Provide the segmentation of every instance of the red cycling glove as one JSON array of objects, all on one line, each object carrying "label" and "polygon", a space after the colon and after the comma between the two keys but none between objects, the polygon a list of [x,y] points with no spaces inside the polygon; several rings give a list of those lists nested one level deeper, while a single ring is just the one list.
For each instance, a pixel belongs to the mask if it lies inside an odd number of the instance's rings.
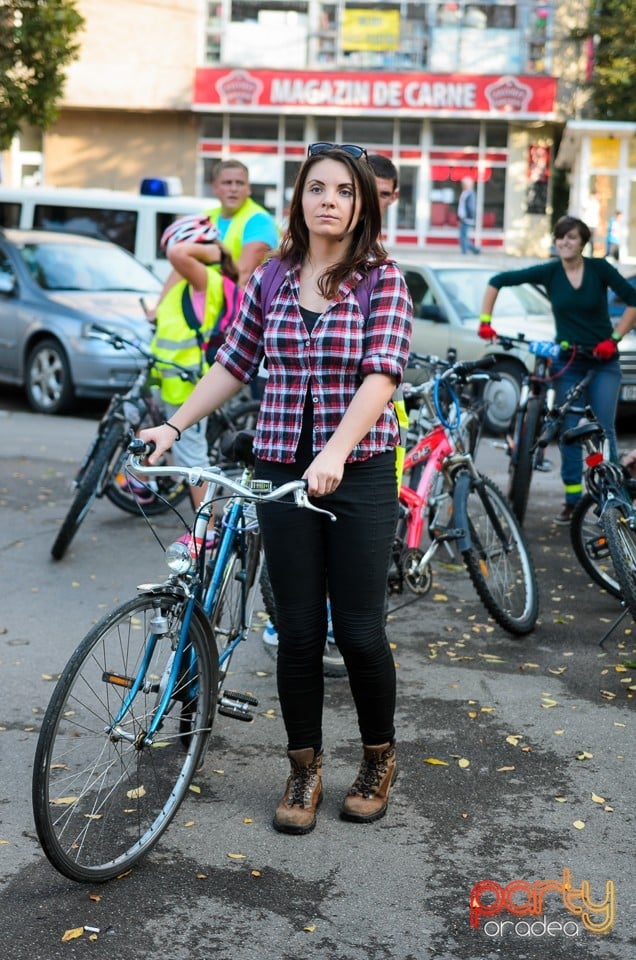
[{"label": "red cycling glove", "polygon": [[617,355],[618,347],[616,340],[609,338],[598,343],[594,348],[592,352],[594,357],[600,360],[607,361],[612,359]]},{"label": "red cycling glove", "polygon": [[491,326],[490,322],[481,321],[478,330],[478,335],[481,339],[489,341],[497,338],[497,334],[495,330]]}]

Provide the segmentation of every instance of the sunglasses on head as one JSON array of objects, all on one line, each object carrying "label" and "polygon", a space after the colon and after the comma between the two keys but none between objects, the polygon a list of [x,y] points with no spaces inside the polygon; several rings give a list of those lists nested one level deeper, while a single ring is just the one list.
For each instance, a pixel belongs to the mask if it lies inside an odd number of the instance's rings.
[{"label": "sunglasses on head", "polygon": [[367,158],[367,152],[365,148],[354,144],[340,144],[328,142],[317,142],[309,145],[308,150],[308,156],[313,156],[334,150],[339,150],[345,152],[355,159],[359,159],[363,157]]}]

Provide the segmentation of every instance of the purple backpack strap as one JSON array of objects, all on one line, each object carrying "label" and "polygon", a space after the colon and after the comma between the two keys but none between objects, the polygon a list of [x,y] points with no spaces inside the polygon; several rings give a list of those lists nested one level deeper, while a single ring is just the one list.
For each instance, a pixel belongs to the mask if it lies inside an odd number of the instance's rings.
[{"label": "purple backpack strap", "polygon": [[[284,276],[290,265],[288,260],[281,260],[277,258],[273,258],[267,261],[261,280],[261,309],[263,318],[267,316],[275,293],[281,285]],[[356,287],[355,293],[363,316],[368,320],[370,309],[370,298],[380,275],[380,268],[375,265]]]},{"label": "purple backpack strap", "polygon": [[261,279],[261,307],[262,315],[265,319],[269,311],[273,297],[276,292],[279,288],[285,274],[289,268],[289,261],[276,258],[271,258],[266,264]]}]

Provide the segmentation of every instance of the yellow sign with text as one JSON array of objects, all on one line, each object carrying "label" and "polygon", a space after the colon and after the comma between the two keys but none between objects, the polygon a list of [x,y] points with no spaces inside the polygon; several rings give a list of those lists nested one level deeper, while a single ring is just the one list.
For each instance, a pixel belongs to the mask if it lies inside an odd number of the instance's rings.
[{"label": "yellow sign with text", "polygon": [[397,51],[399,47],[400,25],[399,10],[380,11],[371,9],[345,9],[342,24],[342,46],[345,51]]}]

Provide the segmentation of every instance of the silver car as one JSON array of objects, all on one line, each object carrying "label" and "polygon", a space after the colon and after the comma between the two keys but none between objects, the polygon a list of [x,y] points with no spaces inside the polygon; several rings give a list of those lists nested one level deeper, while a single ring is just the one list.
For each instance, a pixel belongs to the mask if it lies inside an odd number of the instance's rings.
[{"label": "silver car", "polygon": [[56,414],[70,410],[76,397],[107,397],[124,388],[133,380],[139,366],[135,357],[91,336],[91,324],[95,323],[147,344],[152,334],[140,302],[144,296],[155,302],[161,290],[161,282],[136,259],[121,248],[111,243],[73,234],[26,230],[0,230],[0,382],[23,386],[33,409],[41,413]]},{"label": "silver car", "polygon": [[[510,269],[510,262],[489,262],[476,257],[478,262],[457,261],[450,257],[446,260],[409,261],[396,256],[410,290],[414,305],[413,352],[433,354],[445,358],[449,349],[455,349],[458,360],[476,360],[491,353],[497,357],[496,370],[501,374],[501,380],[488,382],[484,392],[487,400],[486,427],[494,433],[503,433],[508,428],[518,402],[522,380],[526,370],[534,367],[534,357],[528,350],[516,348],[507,351],[499,344],[489,344],[478,337],[479,316],[483,294],[490,278],[501,270]],[[523,332],[527,340],[554,340],[555,328],[550,303],[538,288],[526,284],[515,287],[505,287],[500,290],[493,314],[493,328],[500,334],[516,336]],[[621,401],[627,403],[636,401],[636,334],[630,334],[619,345],[623,382]],[[420,372],[413,370],[407,374],[408,379],[416,380]]]}]

